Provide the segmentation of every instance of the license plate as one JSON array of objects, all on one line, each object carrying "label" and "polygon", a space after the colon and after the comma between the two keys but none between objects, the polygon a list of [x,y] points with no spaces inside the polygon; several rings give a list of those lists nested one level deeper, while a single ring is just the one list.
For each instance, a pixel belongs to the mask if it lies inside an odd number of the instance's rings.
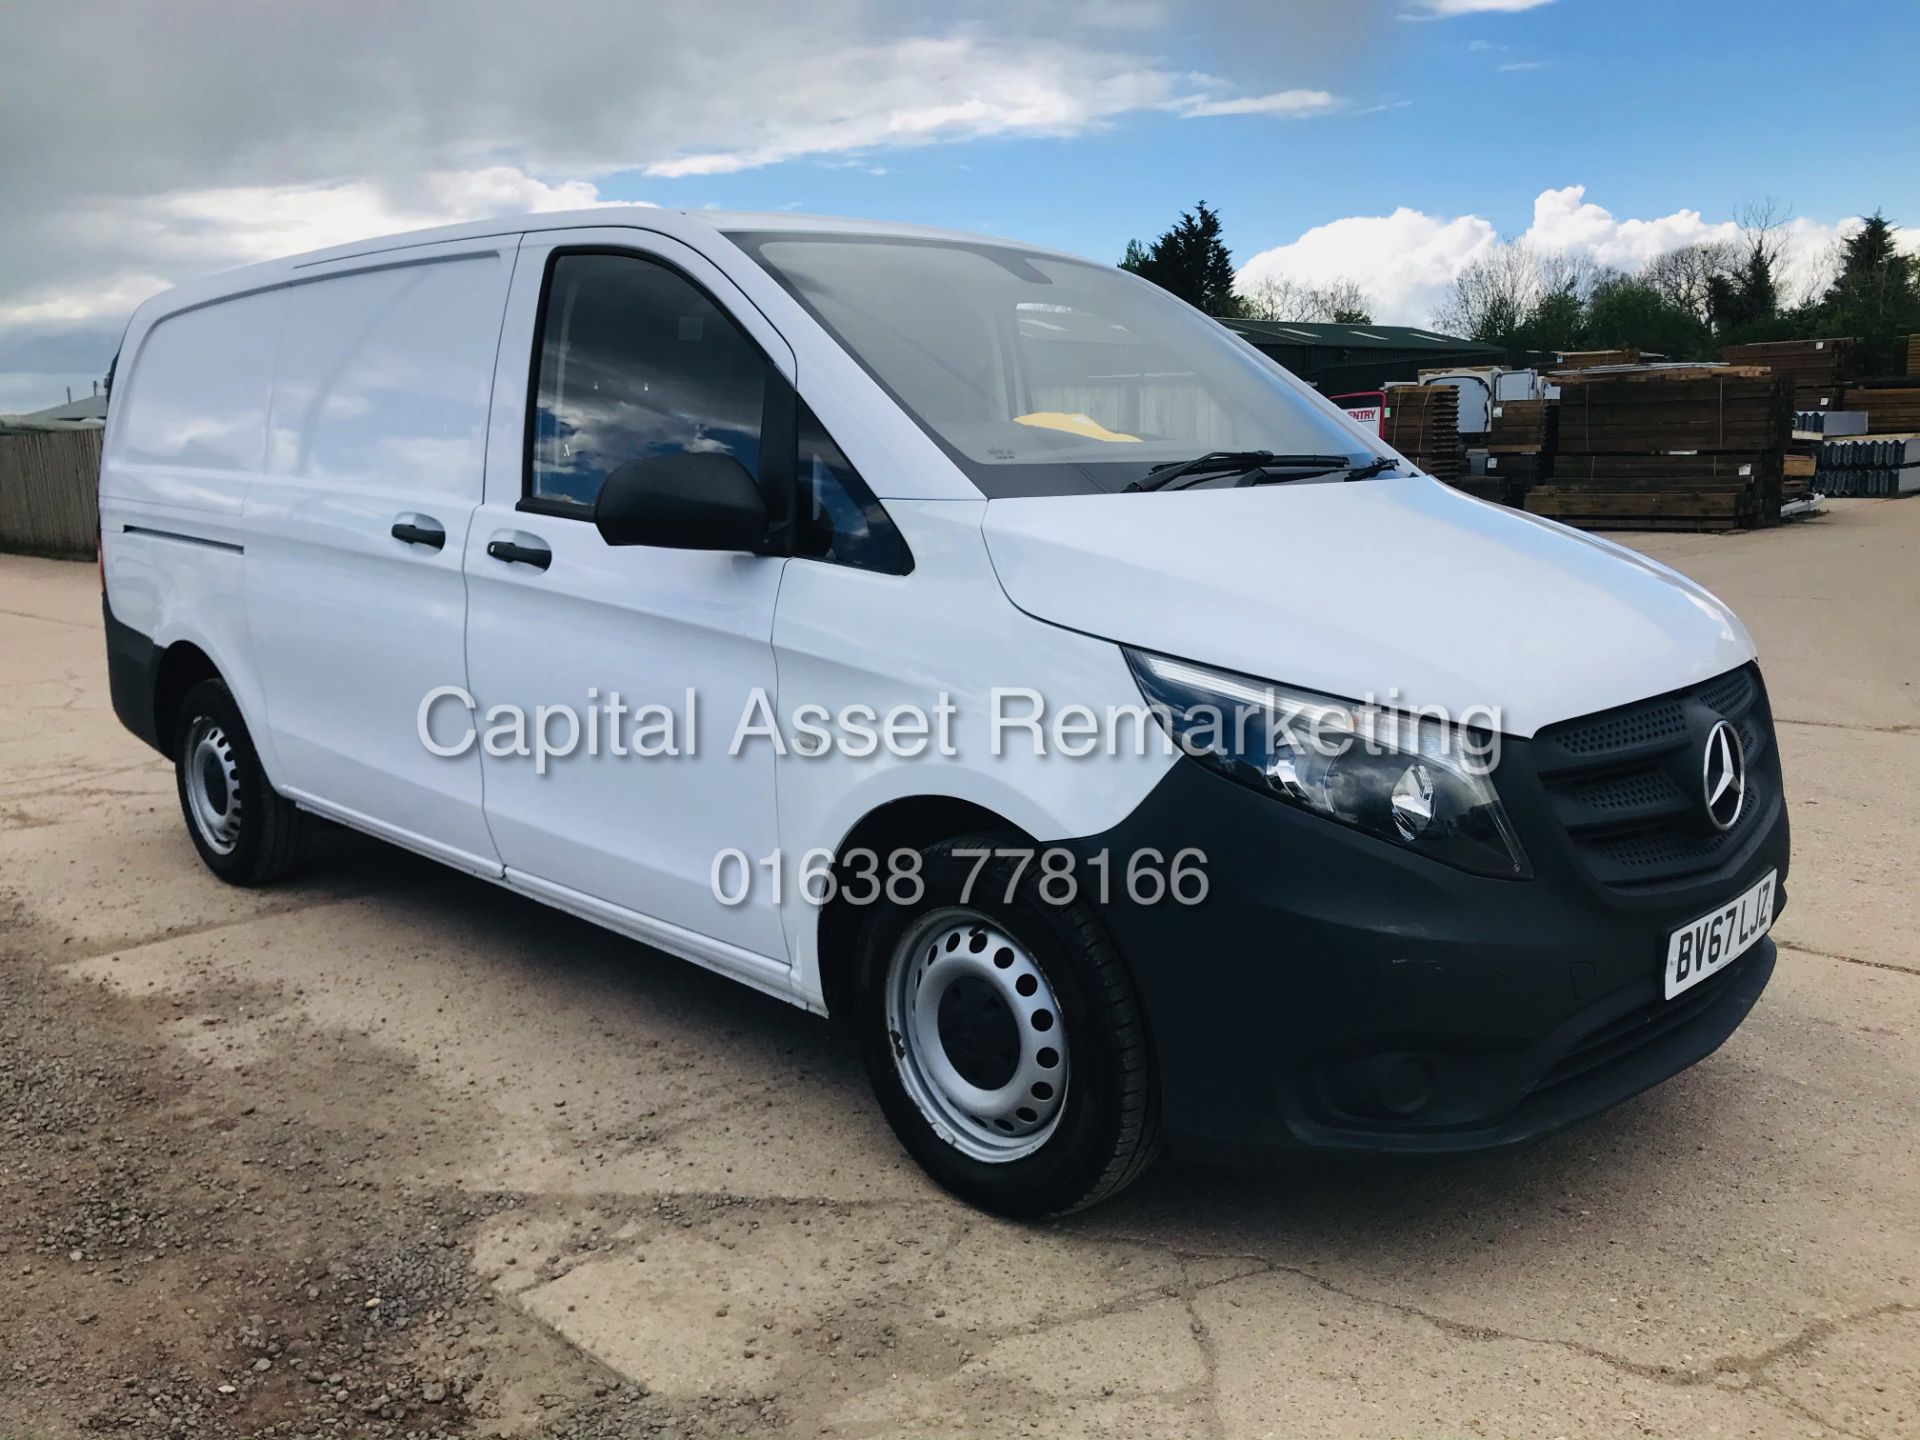
[{"label": "license plate", "polygon": [[1756,884],[1721,907],[1671,933],[1665,969],[1665,998],[1672,998],[1725,967],[1767,933],[1773,917],[1777,871],[1770,871]]}]

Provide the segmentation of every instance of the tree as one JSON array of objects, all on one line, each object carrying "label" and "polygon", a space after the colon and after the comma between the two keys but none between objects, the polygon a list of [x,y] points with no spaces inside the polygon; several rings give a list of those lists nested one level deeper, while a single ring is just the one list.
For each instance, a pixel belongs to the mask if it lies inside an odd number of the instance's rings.
[{"label": "tree", "polygon": [[1229,253],[1222,240],[1219,216],[1202,200],[1193,212],[1183,212],[1178,223],[1155,240],[1144,254],[1138,254],[1138,245],[1131,245],[1121,265],[1154,282],[1208,314],[1231,317],[1239,313],[1239,301],[1234,291],[1234,273]]},{"label": "tree", "polygon": [[1122,258],[1119,263],[1119,268],[1137,274],[1142,273],[1147,262],[1147,253],[1137,239],[1129,239]]},{"label": "tree", "polygon": [[1784,252],[1785,208],[1771,198],[1743,208],[1740,214],[1741,238],[1737,245],[1738,257],[1730,270],[1708,280],[1709,314],[1713,329],[1723,344],[1785,338],[1788,328],[1780,323],[1780,301],[1776,271]]},{"label": "tree", "polygon": [[1583,339],[1589,347],[1601,349],[1630,347],[1676,359],[1712,358],[1711,335],[1703,315],[1648,278],[1650,267],[1637,276],[1620,275],[1606,278],[1596,286],[1587,304]]},{"label": "tree", "polygon": [[1316,292],[1325,310],[1328,321],[1335,323],[1366,325],[1372,323],[1371,302],[1357,281],[1343,277],[1329,282]]},{"label": "tree", "polygon": [[1241,313],[1245,318],[1283,322],[1365,324],[1372,323],[1370,302],[1357,281],[1343,277],[1319,286],[1299,282],[1284,276],[1269,275],[1246,286],[1240,296]]},{"label": "tree", "polygon": [[1778,296],[1771,258],[1763,251],[1751,251],[1736,271],[1711,277],[1708,284],[1708,306],[1712,328],[1723,342],[1732,343],[1759,338],[1778,314]]},{"label": "tree", "polygon": [[1710,286],[1713,277],[1730,273],[1736,266],[1737,250],[1726,241],[1709,241],[1683,246],[1656,256],[1643,267],[1638,278],[1670,306],[1691,312],[1704,332],[1711,323]]},{"label": "tree", "polygon": [[1542,290],[1527,311],[1513,334],[1504,341],[1512,348],[1549,351],[1567,351],[1585,348],[1585,302],[1573,282],[1567,281]]},{"label": "tree", "polygon": [[1502,245],[1468,263],[1455,279],[1453,290],[1435,311],[1433,324],[1444,332],[1490,344],[1509,345],[1537,297],[1538,278],[1530,249],[1522,242]]},{"label": "tree", "polygon": [[1896,373],[1905,364],[1900,342],[1903,336],[1920,330],[1920,258],[1899,252],[1895,228],[1878,210],[1842,244],[1837,275],[1816,308],[1816,318],[1829,334],[1854,336],[1858,341],[1857,362],[1866,373]]}]

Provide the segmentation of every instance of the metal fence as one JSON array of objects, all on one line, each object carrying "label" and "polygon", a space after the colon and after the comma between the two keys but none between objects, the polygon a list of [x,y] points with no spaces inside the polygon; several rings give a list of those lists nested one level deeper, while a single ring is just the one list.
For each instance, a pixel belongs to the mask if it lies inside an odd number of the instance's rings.
[{"label": "metal fence", "polygon": [[98,524],[97,493],[103,430],[89,429],[0,433],[0,550],[70,558],[91,558],[96,550]]}]

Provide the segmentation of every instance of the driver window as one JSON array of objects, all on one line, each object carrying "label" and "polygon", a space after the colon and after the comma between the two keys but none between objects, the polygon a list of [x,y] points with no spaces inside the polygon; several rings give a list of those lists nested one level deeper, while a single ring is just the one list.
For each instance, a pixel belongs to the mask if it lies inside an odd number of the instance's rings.
[{"label": "driver window", "polygon": [[728,453],[758,478],[767,362],[756,346],[706,293],[668,266],[632,255],[562,254],[553,262],[541,319],[528,494],[591,508],[609,471],[629,461],[687,451]]}]

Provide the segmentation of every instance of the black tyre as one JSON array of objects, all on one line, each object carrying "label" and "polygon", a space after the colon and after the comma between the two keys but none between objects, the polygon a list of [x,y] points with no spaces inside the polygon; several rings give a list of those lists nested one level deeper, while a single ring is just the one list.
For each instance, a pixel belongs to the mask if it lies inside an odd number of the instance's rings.
[{"label": "black tyre", "polygon": [[222,880],[241,886],[263,885],[293,872],[304,859],[310,826],[306,816],[272,789],[233,697],[223,681],[212,679],[197,683],[185,697],[173,727],[177,787],[188,832],[207,867]]},{"label": "black tyre", "polygon": [[1012,836],[988,834],[947,841],[921,852],[922,891],[910,904],[879,900],[864,920],[859,942],[855,1024],[869,1074],[883,1111],[906,1149],[941,1185],[980,1208],[1015,1217],[1058,1215],[1096,1203],[1123,1190],[1148,1169],[1158,1150],[1158,1102],[1147,1030],[1130,977],[1092,908],[1078,899],[1055,904],[1059,884],[1043,889],[1038,856],[1022,869],[1016,857],[987,859],[962,852],[1032,846]]}]

